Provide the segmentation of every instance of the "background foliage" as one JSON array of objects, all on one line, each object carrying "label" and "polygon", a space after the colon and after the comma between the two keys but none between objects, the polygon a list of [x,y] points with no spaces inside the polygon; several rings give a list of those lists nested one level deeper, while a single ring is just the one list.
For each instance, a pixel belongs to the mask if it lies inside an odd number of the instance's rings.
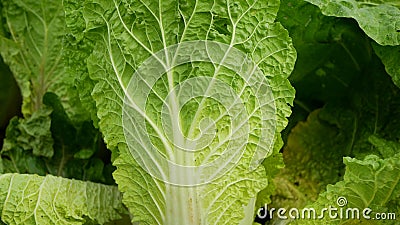
[{"label": "background foliage", "polygon": [[[262,207],[267,202],[270,208],[313,207],[318,209],[336,204],[338,196],[345,196],[349,202],[345,207],[371,208],[375,212],[393,212],[400,216],[400,14],[400,6],[397,1],[311,0],[281,0],[276,19],[271,17],[268,22],[280,23],[287,29],[297,53],[297,60],[289,79],[297,92],[287,128],[282,131],[282,140],[277,140],[274,156],[266,159],[262,165],[271,173],[258,179],[272,181],[267,188],[259,193],[255,206]],[[96,112],[96,105],[90,95],[94,93],[94,98],[102,98],[92,90],[101,77],[89,78],[86,61],[94,47],[92,42],[85,41],[82,32],[84,21],[70,3],[66,11],[73,12],[66,17],[67,23],[77,25],[66,29],[64,7],[60,4],[49,4],[50,0],[30,1],[29,5],[22,0],[4,1],[0,2],[0,54],[0,137],[1,155],[0,198],[3,224],[27,224],[39,215],[76,221],[70,224],[94,224],[112,221],[125,225],[130,216],[120,201],[120,194],[116,188],[112,173],[116,168],[111,164],[120,153],[115,150],[113,156],[103,142],[104,135],[99,130],[102,125]],[[66,184],[72,180],[46,176],[50,174],[76,180],[76,193],[87,191],[98,196],[114,196],[115,204],[110,204],[105,197],[92,204],[108,205],[110,214],[91,213],[87,205],[79,205],[73,214],[63,209],[61,215],[27,214],[25,222],[11,219],[20,213],[31,212],[31,207],[21,209],[9,208],[4,196],[13,180],[38,186],[45,184],[49,186]],[[325,217],[323,221],[280,221],[275,216],[273,220],[256,219],[257,223],[278,224],[397,224],[399,220],[385,221],[331,220]],[[108,145],[116,149],[117,143],[110,134],[106,134]],[[100,33],[98,22],[94,17],[90,24],[95,31]],[[18,195],[19,191],[17,186],[13,191],[14,201],[25,198]],[[46,196],[51,200],[55,195],[49,192]],[[32,190],[32,196],[38,196],[39,191]],[[289,114],[283,109],[282,118]],[[13,175],[9,173],[42,175]],[[122,184],[123,192],[128,189]],[[67,66],[73,63],[76,67]],[[126,163],[120,160],[119,165]]]}]

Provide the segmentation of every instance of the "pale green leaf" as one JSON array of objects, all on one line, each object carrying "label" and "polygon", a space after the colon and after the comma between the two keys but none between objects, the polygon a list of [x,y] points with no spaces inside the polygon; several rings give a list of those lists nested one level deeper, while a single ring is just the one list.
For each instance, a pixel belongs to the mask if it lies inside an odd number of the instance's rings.
[{"label": "pale green leaf", "polygon": [[45,176],[18,174],[4,174],[0,176],[0,199],[1,221],[9,225],[65,225],[96,224],[103,224],[109,221],[120,219],[122,215],[125,211],[121,202],[121,196],[116,187],[93,183],[67,179],[49,175]]},{"label": "pale green leaf", "polygon": [[[286,125],[295,93],[287,78],[293,68],[296,55],[287,32],[280,24],[274,22],[279,5],[279,1],[239,1],[235,2],[221,1],[212,2],[190,1],[90,1],[67,0],[65,4],[68,28],[72,33],[69,50],[78,54],[77,46],[84,46],[85,53],[71,61],[69,66],[83,67],[82,61],[84,54],[90,79],[95,85],[93,89],[87,88],[82,89],[81,98],[93,97],[96,103],[99,125],[109,148],[113,150],[117,170],[114,174],[120,189],[124,194],[124,202],[133,214],[133,220],[146,224],[175,224],[178,217],[181,224],[240,224],[252,224],[248,220],[254,210],[255,199],[259,191],[267,187],[269,171],[258,165],[267,156],[271,157],[280,154],[272,148],[278,148],[283,143],[274,144],[275,137]],[[177,163],[196,167],[219,158],[222,162],[202,173],[170,167],[162,160],[164,156],[170,160],[178,159]],[[254,62],[259,68],[259,84],[266,82],[265,86],[249,85],[240,73],[254,67],[246,62]],[[233,94],[238,95],[237,101],[246,105],[236,118],[229,118],[224,103],[236,103],[232,99]],[[229,134],[235,125],[241,132],[250,129],[249,140],[244,145],[236,141],[243,137],[230,138]],[[190,149],[201,146],[206,146],[186,159],[173,144]],[[213,90],[216,101],[201,95],[202,88]],[[227,154],[222,150],[227,147],[243,150],[242,155]],[[261,87],[265,94],[262,98],[257,99],[253,87]],[[157,65],[160,61],[172,69],[165,74]],[[83,80],[88,79],[85,69],[77,68]],[[280,161],[266,167],[274,168],[282,166]],[[212,120],[216,121],[213,129],[206,128]],[[270,121],[272,126],[263,127],[264,121]],[[174,61],[175,57],[186,62],[179,64]],[[193,96],[187,102],[183,101],[184,96]],[[197,182],[209,180],[199,187]],[[248,125],[239,125],[239,119]],[[263,152],[257,151],[261,145]],[[147,159],[156,156],[154,161]],[[196,80],[195,84],[189,82]]]}]

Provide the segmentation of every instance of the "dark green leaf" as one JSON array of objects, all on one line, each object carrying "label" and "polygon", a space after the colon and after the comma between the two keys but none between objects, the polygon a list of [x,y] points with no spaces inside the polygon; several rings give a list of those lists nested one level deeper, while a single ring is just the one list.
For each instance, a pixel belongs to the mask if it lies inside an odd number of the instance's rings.
[{"label": "dark green leaf", "polygon": [[392,80],[400,89],[400,45],[396,46],[382,46],[375,44],[373,46],[376,53],[380,58],[385,66],[387,73],[392,76]]}]

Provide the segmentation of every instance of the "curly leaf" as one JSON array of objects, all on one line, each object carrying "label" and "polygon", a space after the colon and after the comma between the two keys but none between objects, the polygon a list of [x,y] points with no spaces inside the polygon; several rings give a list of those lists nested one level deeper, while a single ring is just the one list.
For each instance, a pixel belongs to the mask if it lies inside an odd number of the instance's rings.
[{"label": "curly leaf", "polygon": [[33,154],[39,156],[52,157],[54,153],[53,146],[53,140],[52,135],[50,131],[51,122],[50,115],[53,109],[49,108],[42,108],[41,110],[34,112],[32,116],[28,119],[19,119],[15,117],[11,120],[6,132],[6,138],[2,149],[2,153],[13,150],[15,148],[22,149],[26,151],[31,150],[33,151]]},{"label": "curly leaf", "polygon": [[[321,220],[305,220],[299,221],[294,224],[320,224],[322,223],[335,225],[336,224],[357,224],[361,219],[361,223],[380,224],[397,224],[395,218],[384,220],[374,220],[377,213],[400,213],[393,202],[400,200],[400,154],[396,154],[389,158],[385,159],[381,159],[375,155],[371,155],[362,160],[359,160],[345,156],[344,161],[346,165],[346,171],[344,176],[344,180],[339,182],[334,185],[328,185],[326,192],[322,193],[319,197],[316,202],[307,207],[313,207],[317,212],[321,212],[322,208],[332,206],[330,207],[342,208],[345,213],[347,208],[355,208],[359,209],[359,219],[348,217],[341,218],[338,216],[334,218],[327,215]],[[367,217],[362,216],[363,210],[368,207],[372,211],[366,215]]]}]

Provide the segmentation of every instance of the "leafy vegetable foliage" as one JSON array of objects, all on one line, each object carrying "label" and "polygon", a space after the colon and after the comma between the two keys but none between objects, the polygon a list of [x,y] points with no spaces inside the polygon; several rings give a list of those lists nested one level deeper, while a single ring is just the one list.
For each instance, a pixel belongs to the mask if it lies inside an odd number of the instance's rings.
[{"label": "leafy vegetable foliage", "polygon": [[67,179],[48,175],[44,177],[36,175],[10,174],[0,175],[0,200],[1,218],[3,222],[10,225],[25,224],[53,224],[57,225],[68,224],[72,224],[76,225],[83,224],[100,224],[121,218],[120,213],[124,213],[124,208],[120,200],[120,193],[115,186],[110,186],[88,182]]},{"label": "leafy vegetable foliage", "polygon": [[[313,207],[319,212],[322,208],[331,206],[341,208],[344,210],[351,208],[357,208],[361,211],[366,208],[370,208],[373,212],[367,215],[374,219],[377,212],[399,213],[398,204],[400,183],[399,170],[399,154],[396,154],[388,159],[382,159],[377,156],[371,155],[367,157],[363,160],[359,160],[348,157],[344,158],[344,162],[346,166],[346,172],[343,180],[333,185],[328,185],[327,191],[321,194],[316,202],[307,207]],[[397,224],[395,220],[372,220],[360,216],[360,219],[347,220],[338,218],[332,218],[326,217],[322,220],[306,220],[296,222],[293,224],[318,224],[322,223],[331,224],[357,224],[361,223],[372,224]],[[344,195],[349,203],[342,208],[336,205],[336,200]],[[400,148],[392,149],[398,151]]]},{"label": "leafy vegetable foliage", "polygon": [[399,75],[400,67],[397,62],[400,57],[400,3],[397,1],[388,0],[378,1],[372,1],[364,0],[360,1],[352,0],[335,0],[331,1],[325,0],[306,0],[306,1],[318,6],[321,10],[323,14],[330,16],[354,18],[366,34],[379,44],[374,46],[374,49],[385,65],[388,73],[392,76],[394,81],[397,86],[400,86],[399,81]]},{"label": "leafy vegetable foliage", "polygon": [[372,50],[368,39],[351,21],[340,18],[329,17],[322,15],[318,8],[304,1],[286,0],[282,0],[280,9],[278,13],[278,21],[282,23],[289,31],[291,35],[298,54],[295,69],[289,78],[297,90],[296,97],[296,102],[309,112],[313,110],[315,102],[326,102],[347,96],[352,82],[360,75],[371,60],[371,54]]},{"label": "leafy vegetable foliage", "polygon": [[6,132],[6,138],[2,149],[3,167],[5,173],[34,173],[42,175],[50,174],[79,179],[113,183],[109,175],[105,175],[106,171],[110,171],[101,159],[95,157],[95,153],[100,151],[99,132],[93,127],[87,112],[82,107],[74,83],[75,77],[67,75],[64,63],[62,45],[65,34],[64,9],[60,1],[16,1],[3,1],[4,7],[2,13],[6,22],[4,36],[0,37],[1,53],[14,75],[21,91],[23,99],[22,111],[24,118],[13,118],[10,122]]},{"label": "leafy vegetable foliage", "polygon": [[5,61],[10,67],[20,87],[23,98],[22,112],[26,116],[32,115],[34,111],[40,109],[43,104],[42,99],[46,92],[56,92],[60,97],[70,115],[79,113],[80,108],[76,101],[77,94],[73,87],[74,78],[65,73],[64,65],[62,61],[62,40],[65,34],[64,24],[63,20],[64,16],[64,12],[61,2],[45,1],[16,1],[3,1],[4,8],[2,13],[6,22],[5,31],[5,37],[1,37],[1,53]]},{"label": "leafy vegetable foliage", "polygon": [[[21,116],[12,118],[6,130],[0,159],[0,186],[1,224],[114,224],[121,216],[141,224],[199,224],[252,224],[256,208],[270,203],[274,208],[312,207],[318,210],[331,206],[345,210],[351,208],[372,208],[371,218],[378,212],[400,213],[400,88],[400,4],[396,1],[321,0],[211,1],[63,0],[0,0],[0,53],[6,65],[0,62],[0,127],[4,127],[18,108],[18,90],[22,96]],[[385,221],[361,219],[331,218],[326,215],[322,220],[280,220],[274,217],[268,224],[397,224],[399,220]],[[90,182],[113,184],[111,160],[117,168],[113,175],[119,187]],[[103,151],[102,138],[112,152],[112,156]],[[338,197],[346,197],[347,204],[338,206]],[[176,166],[183,164],[195,169],[183,169]],[[290,81],[296,89],[296,101]],[[11,78],[11,72],[18,85],[18,89]],[[246,78],[247,70],[254,71]]]},{"label": "leafy vegetable foliage", "polygon": [[[301,112],[307,116],[306,121],[298,122],[290,131],[283,151],[285,167],[275,179],[277,190],[272,202],[273,207],[297,208],[312,207],[318,212],[325,207],[339,207],[336,202],[339,197],[345,197],[349,203],[342,210],[355,207],[361,210],[369,206],[373,211],[370,217],[374,218],[376,212],[393,212],[398,214],[399,188],[397,157],[400,137],[397,127],[399,127],[399,90],[389,79],[390,74],[395,82],[398,64],[395,60],[398,55],[397,46],[381,46],[365,38],[363,34],[355,29],[349,20],[322,16],[317,8],[308,4],[288,0],[282,2],[279,19],[288,29],[290,33],[296,34],[293,40],[299,56],[293,75],[293,84],[299,93],[294,113]],[[392,221],[385,221],[360,219],[331,218],[326,214],[324,219],[284,221],[291,224],[392,224],[396,224],[396,220]],[[306,27],[295,17],[286,16],[299,11],[308,11],[310,15],[307,19]],[[303,91],[303,88],[313,89],[314,93],[310,95]],[[330,78],[340,78],[341,82],[325,81]],[[329,51],[329,46],[340,44],[335,48],[335,52]],[[317,62],[311,70],[309,62]],[[342,61],[348,55],[347,61],[353,63],[346,63]],[[383,61],[385,70],[377,57]],[[317,32],[308,32],[316,27]],[[327,5],[336,4],[334,0]],[[358,48],[360,43],[364,44],[362,48]],[[311,82],[319,78],[319,82]],[[321,36],[318,31],[326,34]]]},{"label": "leafy vegetable foliage", "polygon": [[[399,90],[391,82],[381,69],[379,70],[367,70],[371,75],[365,74],[364,77],[367,83],[359,82],[352,84],[353,93],[341,101],[329,102],[321,109],[316,110],[311,113],[305,122],[298,123],[292,130],[288,138],[288,142],[284,149],[284,155],[286,167],[276,179],[280,184],[280,194],[275,198],[276,204],[294,207],[302,207],[316,200],[318,194],[322,192],[328,184],[333,184],[343,179],[344,166],[341,162],[342,157],[349,156],[361,159],[373,155],[385,158],[393,156],[397,151],[388,149],[384,151],[382,146],[389,146],[388,142],[397,143],[400,135],[397,129],[399,121],[395,118],[399,118]],[[397,171],[392,171],[394,177]]]},{"label": "leafy vegetable foliage", "polygon": [[[85,93],[80,97],[92,96],[96,103],[100,129],[104,135],[108,147],[113,150],[117,170],[114,174],[120,189],[124,194],[124,202],[134,215],[133,220],[148,224],[174,224],[177,217],[183,224],[227,224],[252,223],[254,212],[254,200],[259,191],[267,187],[266,171],[261,167],[247,171],[256,147],[249,144],[237,164],[225,175],[206,185],[195,187],[178,187],[158,180],[146,173],[134,159],[137,149],[150,150],[137,144],[135,149],[126,145],[130,140],[125,138],[122,119],[125,94],[133,98],[128,89],[128,85],[134,73],[147,58],[156,56],[159,51],[174,45],[194,41],[208,40],[226,44],[231,49],[239,49],[255,62],[267,78],[272,90],[277,111],[277,127],[272,134],[280,132],[286,125],[293,99],[294,92],[287,79],[294,65],[295,53],[287,33],[278,23],[274,23],[279,2],[275,1],[226,2],[222,1],[211,2],[149,1],[77,1],[69,0],[65,2],[68,28],[73,34],[69,39],[69,51],[76,56],[76,62],[70,61],[70,65],[83,75],[82,81],[88,78],[80,60],[86,58],[89,77],[95,84],[94,89],[89,85],[84,88]],[[145,128],[152,138],[152,142],[162,154],[166,154],[170,144],[161,145],[163,137],[156,130],[163,130],[162,117],[162,99],[179,84],[195,77],[207,76],[220,79],[238,92],[245,87],[242,79],[231,70],[222,68],[215,64],[202,62],[193,62],[177,66],[172,72],[159,79],[151,89],[145,113],[155,125],[148,123]],[[214,120],[221,114],[219,105],[202,97],[188,103],[181,110],[182,117],[172,112],[168,115],[182,124],[183,130],[188,129],[188,135],[191,139],[200,133],[197,127],[191,135],[190,126],[196,127],[200,120],[210,115]],[[208,157],[216,157],[223,152],[218,149],[211,148],[200,154],[196,154],[189,164],[201,163]],[[223,140],[226,121],[217,123],[219,140]],[[252,104],[257,108],[257,104],[251,95],[240,95],[242,101]],[[173,170],[158,165],[165,174],[175,174]],[[77,46],[83,46],[88,52],[80,53]],[[279,155],[277,150],[270,150],[272,157]],[[256,142],[259,138],[257,132],[251,134]],[[280,167],[279,163],[265,166],[272,168]],[[197,112],[199,118],[189,116],[193,112]],[[219,142],[217,138],[211,145],[218,146]],[[182,173],[182,180],[191,175]],[[251,129],[258,130],[257,125],[252,125]],[[227,54],[227,50],[222,49],[222,54]],[[246,214],[242,208],[247,205]],[[256,124],[257,118],[250,119]],[[278,137],[277,145],[281,144]],[[207,107],[201,108],[204,103]]]},{"label": "leafy vegetable foliage", "polygon": [[[0,168],[2,189],[2,221],[7,224],[94,224],[103,223],[120,218],[120,214],[124,213],[118,191],[116,187],[86,182],[88,180],[110,184],[115,184],[110,174],[113,170],[109,160],[100,158],[101,143],[99,131],[93,127],[89,114],[82,108],[74,83],[75,78],[65,72],[63,53],[63,41],[65,34],[64,10],[61,1],[1,1],[1,19],[5,26],[1,31],[0,42],[0,53],[10,68],[18,84],[22,97],[22,118],[15,117],[11,119],[7,128],[1,154]],[[11,79],[2,79],[2,84],[13,88]],[[4,94],[15,93],[19,89],[5,90]],[[7,69],[1,69],[2,77],[6,75]],[[25,173],[42,175],[43,177],[35,175],[21,175]],[[75,178],[83,181],[69,180],[65,178]],[[54,177],[46,174],[56,175],[65,177]],[[5,106],[12,104],[5,102]],[[13,94],[18,98],[19,94]]]},{"label": "leafy vegetable foliage", "polygon": [[306,0],[306,1],[318,6],[321,10],[323,14],[330,16],[353,18],[356,20],[363,31],[380,45],[400,45],[400,3],[395,0],[381,0],[377,1],[361,0],[362,1],[354,0]]}]

